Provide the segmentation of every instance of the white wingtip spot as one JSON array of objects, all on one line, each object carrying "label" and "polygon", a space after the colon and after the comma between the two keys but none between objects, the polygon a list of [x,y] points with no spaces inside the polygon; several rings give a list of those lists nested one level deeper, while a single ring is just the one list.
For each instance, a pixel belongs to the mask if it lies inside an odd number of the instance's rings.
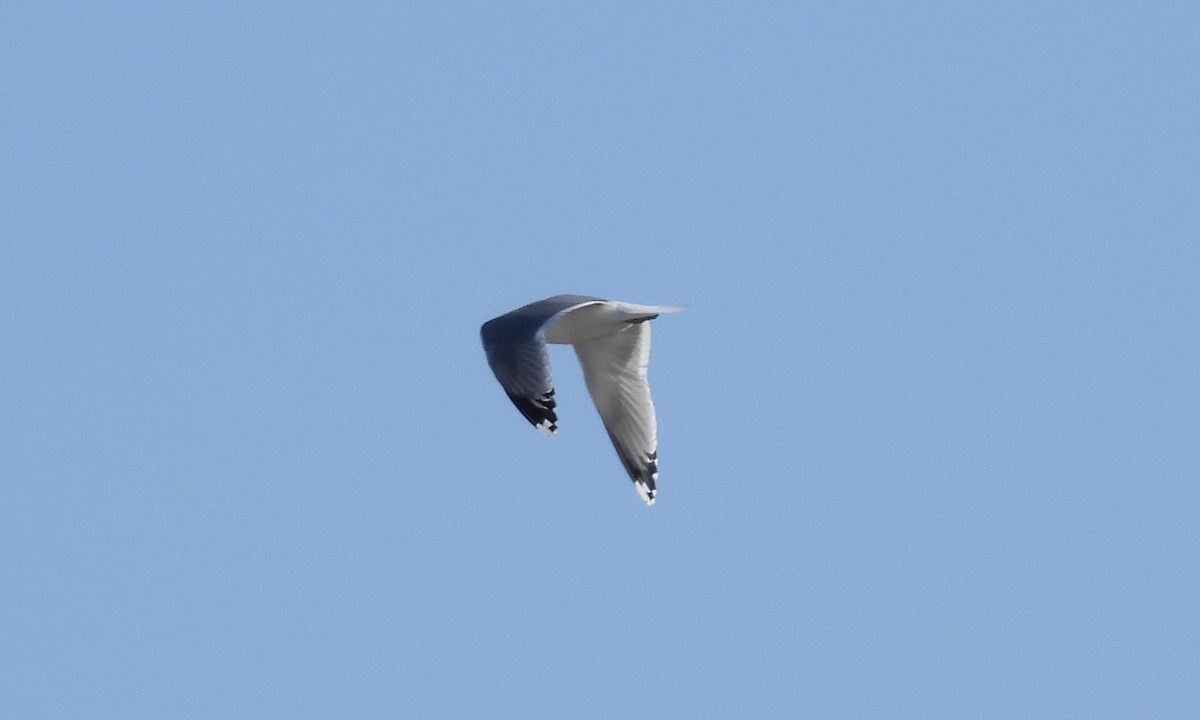
[{"label": "white wingtip spot", "polygon": [[656,496],[656,492],[649,489],[648,485],[641,481],[635,481],[635,487],[642,499],[648,506],[652,506],[655,502]]},{"label": "white wingtip spot", "polygon": [[548,437],[554,435],[557,429],[556,425],[549,421],[543,421],[535,425],[535,426],[542,434]]}]

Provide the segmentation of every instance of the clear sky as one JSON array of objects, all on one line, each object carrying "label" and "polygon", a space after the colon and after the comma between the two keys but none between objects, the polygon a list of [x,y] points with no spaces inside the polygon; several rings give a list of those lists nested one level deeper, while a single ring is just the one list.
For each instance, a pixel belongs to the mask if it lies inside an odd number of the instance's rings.
[{"label": "clear sky", "polygon": [[[1193,718],[1200,716],[1200,58],[1195,3],[561,3],[24,3],[6,9],[0,38],[0,716],[7,718],[478,718],[482,717]],[[477,331],[487,318],[557,292],[689,306],[655,321],[650,377],[659,415],[660,501],[643,506],[607,440],[569,348],[552,348],[562,431],[546,440],[513,409],[486,366]]]}]

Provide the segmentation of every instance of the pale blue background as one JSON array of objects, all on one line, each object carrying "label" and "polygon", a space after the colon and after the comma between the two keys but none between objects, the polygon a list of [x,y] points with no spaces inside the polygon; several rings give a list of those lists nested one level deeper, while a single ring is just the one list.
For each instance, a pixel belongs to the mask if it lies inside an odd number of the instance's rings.
[{"label": "pale blue background", "polygon": [[[773,717],[858,718],[1200,718],[1200,209],[1200,14],[1193,3],[603,3],[53,4],[11,3],[0,26],[0,715],[6,718]],[[488,371],[477,337],[480,322],[520,304],[563,291],[690,307],[656,321],[651,376],[660,418],[660,503],[643,507],[608,444],[569,349],[554,349],[562,433],[547,441],[517,415]]]}]

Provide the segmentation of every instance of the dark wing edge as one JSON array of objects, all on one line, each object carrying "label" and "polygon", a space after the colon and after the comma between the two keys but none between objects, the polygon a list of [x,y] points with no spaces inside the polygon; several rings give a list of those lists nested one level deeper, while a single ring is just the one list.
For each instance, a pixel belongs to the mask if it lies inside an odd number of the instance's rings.
[{"label": "dark wing edge", "polygon": [[623,445],[613,433],[608,434],[620,460],[634,484],[635,488],[645,503],[649,506],[655,503],[657,491],[656,484],[658,477],[657,451],[644,452],[633,450]]},{"label": "dark wing edge", "polygon": [[546,435],[554,435],[557,431],[556,402],[553,398],[555,389],[551,388],[537,398],[523,397],[506,391],[507,396],[521,413],[533,426]]}]

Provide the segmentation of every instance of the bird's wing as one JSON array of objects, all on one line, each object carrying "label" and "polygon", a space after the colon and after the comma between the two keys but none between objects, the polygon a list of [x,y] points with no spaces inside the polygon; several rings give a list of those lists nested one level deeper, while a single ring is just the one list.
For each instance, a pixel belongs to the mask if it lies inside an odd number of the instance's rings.
[{"label": "bird's wing", "polygon": [[655,412],[646,375],[649,358],[651,333],[648,318],[630,322],[615,333],[594,341],[576,344],[575,349],[583,370],[586,384],[619,457],[646,504],[654,504],[658,472]]},{"label": "bird's wing", "polygon": [[528,421],[547,436],[557,431],[557,419],[549,358],[545,347],[544,328],[560,315],[583,305],[603,302],[599,299],[582,296],[555,296],[522,307],[488,321],[481,327],[481,338],[489,365],[511,401]]}]

